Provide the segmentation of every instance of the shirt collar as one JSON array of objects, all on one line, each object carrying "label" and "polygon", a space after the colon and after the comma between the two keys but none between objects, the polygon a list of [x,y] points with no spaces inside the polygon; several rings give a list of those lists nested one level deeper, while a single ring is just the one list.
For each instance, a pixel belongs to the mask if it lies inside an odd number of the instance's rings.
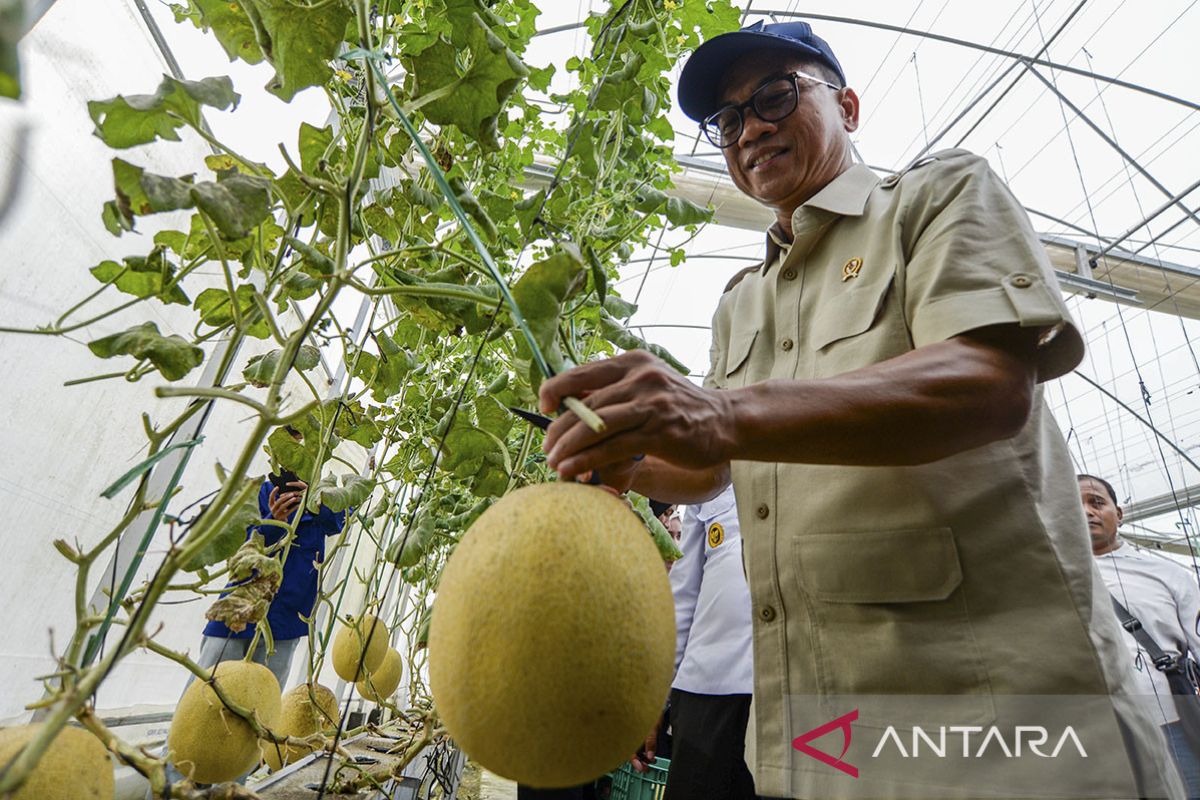
[{"label": "shirt collar", "polygon": [[[866,204],[871,192],[879,182],[879,177],[865,164],[855,163],[832,180],[796,210],[793,215],[793,228],[797,217],[807,209],[816,208],[844,216],[860,216],[864,213]],[[782,251],[791,246],[777,221],[768,229],[766,239],[766,255],[763,265],[763,271],[767,271]]]}]

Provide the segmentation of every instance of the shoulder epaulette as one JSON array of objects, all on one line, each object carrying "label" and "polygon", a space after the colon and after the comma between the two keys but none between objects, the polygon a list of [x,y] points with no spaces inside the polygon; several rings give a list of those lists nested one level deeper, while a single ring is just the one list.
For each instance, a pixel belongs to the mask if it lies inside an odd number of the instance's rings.
[{"label": "shoulder epaulette", "polygon": [[911,163],[899,171],[886,176],[880,181],[880,186],[884,188],[892,188],[907,174],[935,162],[944,160],[962,154],[970,154],[969,151],[961,149],[948,149],[925,155]]},{"label": "shoulder epaulette", "polygon": [[727,293],[740,283],[746,275],[762,269],[763,265],[762,263],[742,269],[731,278],[723,290],[723,294]]}]

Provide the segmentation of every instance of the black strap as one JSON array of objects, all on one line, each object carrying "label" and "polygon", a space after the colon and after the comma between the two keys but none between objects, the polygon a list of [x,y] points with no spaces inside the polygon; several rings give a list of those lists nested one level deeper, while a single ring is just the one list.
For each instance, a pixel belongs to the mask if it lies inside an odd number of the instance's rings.
[{"label": "black strap", "polygon": [[[1172,656],[1164,651],[1148,633],[1137,618],[1132,615],[1113,595],[1112,602],[1118,618],[1124,628],[1130,633],[1149,656],[1156,669],[1166,674],[1169,680],[1173,674],[1177,674],[1190,684],[1188,677],[1185,673],[1182,666],[1184,659]],[[1175,690],[1175,682],[1171,680],[1172,692],[1179,694]],[[1195,690],[1189,691],[1194,694]]]},{"label": "black strap", "polygon": [[1188,660],[1185,655],[1177,658],[1165,653],[1139,622],[1116,598],[1112,597],[1113,606],[1119,620],[1124,628],[1131,633],[1159,671],[1163,672],[1168,681],[1181,726],[1186,736],[1189,746],[1196,755],[1200,757],[1200,699],[1197,695],[1197,689],[1186,667]]}]

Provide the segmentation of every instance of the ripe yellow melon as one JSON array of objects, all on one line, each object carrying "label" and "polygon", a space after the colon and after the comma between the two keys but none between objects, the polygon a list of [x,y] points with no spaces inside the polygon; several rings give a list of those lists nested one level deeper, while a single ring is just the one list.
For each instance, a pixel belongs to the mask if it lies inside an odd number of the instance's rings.
[{"label": "ripe yellow melon", "polygon": [[[105,746],[91,732],[70,725],[60,731],[25,782],[11,796],[11,800],[112,800],[114,793],[114,769]],[[0,767],[7,765],[42,727],[39,723],[0,730]]]},{"label": "ripe yellow melon", "polygon": [[390,698],[398,687],[402,676],[403,667],[402,658],[397,650],[389,648],[379,669],[368,674],[368,676],[358,681],[356,687],[361,697],[373,702],[381,703]]},{"label": "ripe yellow melon", "polygon": [[[334,731],[338,727],[339,713],[337,700],[333,692],[325,686],[303,684],[283,694],[280,723],[274,730],[278,733],[289,736],[306,737],[320,730]],[[280,745],[264,740],[261,745],[265,759],[273,771],[280,769],[283,765],[298,761],[316,748],[296,745]]]},{"label": "ripe yellow melon", "polygon": [[[378,670],[382,663],[387,652],[390,635],[385,624],[372,615],[366,614],[357,620],[351,620],[342,626],[334,640],[332,651],[333,664],[336,674],[344,680],[354,682],[368,672]],[[361,670],[359,664],[360,658],[362,662]]]},{"label": "ripe yellow melon", "polygon": [[674,607],[666,571],[646,527],[623,501],[597,488],[570,482],[528,486],[503,497],[475,522],[457,546],[443,572],[433,609],[429,635],[429,677],[436,708],[452,736],[468,755],[490,771],[534,788],[577,786],[617,766],[634,753],[662,711],[672,676],[675,645]]},{"label": "ripe yellow melon", "polygon": [[[181,773],[197,783],[216,783],[232,780],[252,769],[261,759],[259,740],[248,723],[228,710],[207,682],[196,680],[186,690],[177,707],[168,735],[169,759]],[[260,724],[270,728],[278,727],[281,711],[280,687],[273,673],[262,664],[240,661],[219,662],[213,670],[216,684],[232,703],[255,711]]]}]

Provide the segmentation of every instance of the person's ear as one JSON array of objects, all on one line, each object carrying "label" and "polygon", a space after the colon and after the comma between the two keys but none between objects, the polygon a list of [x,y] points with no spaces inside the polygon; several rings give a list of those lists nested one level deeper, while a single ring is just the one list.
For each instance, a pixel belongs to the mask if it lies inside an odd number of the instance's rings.
[{"label": "person's ear", "polygon": [[849,87],[845,87],[838,91],[838,102],[842,115],[844,129],[848,132],[854,132],[857,128],[859,123],[860,101],[855,91]]},{"label": "person's ear", "polygon": [[1116,508],[1116,516],[1119,525],[1123,520],[1123,510],[1118,505]]}]

